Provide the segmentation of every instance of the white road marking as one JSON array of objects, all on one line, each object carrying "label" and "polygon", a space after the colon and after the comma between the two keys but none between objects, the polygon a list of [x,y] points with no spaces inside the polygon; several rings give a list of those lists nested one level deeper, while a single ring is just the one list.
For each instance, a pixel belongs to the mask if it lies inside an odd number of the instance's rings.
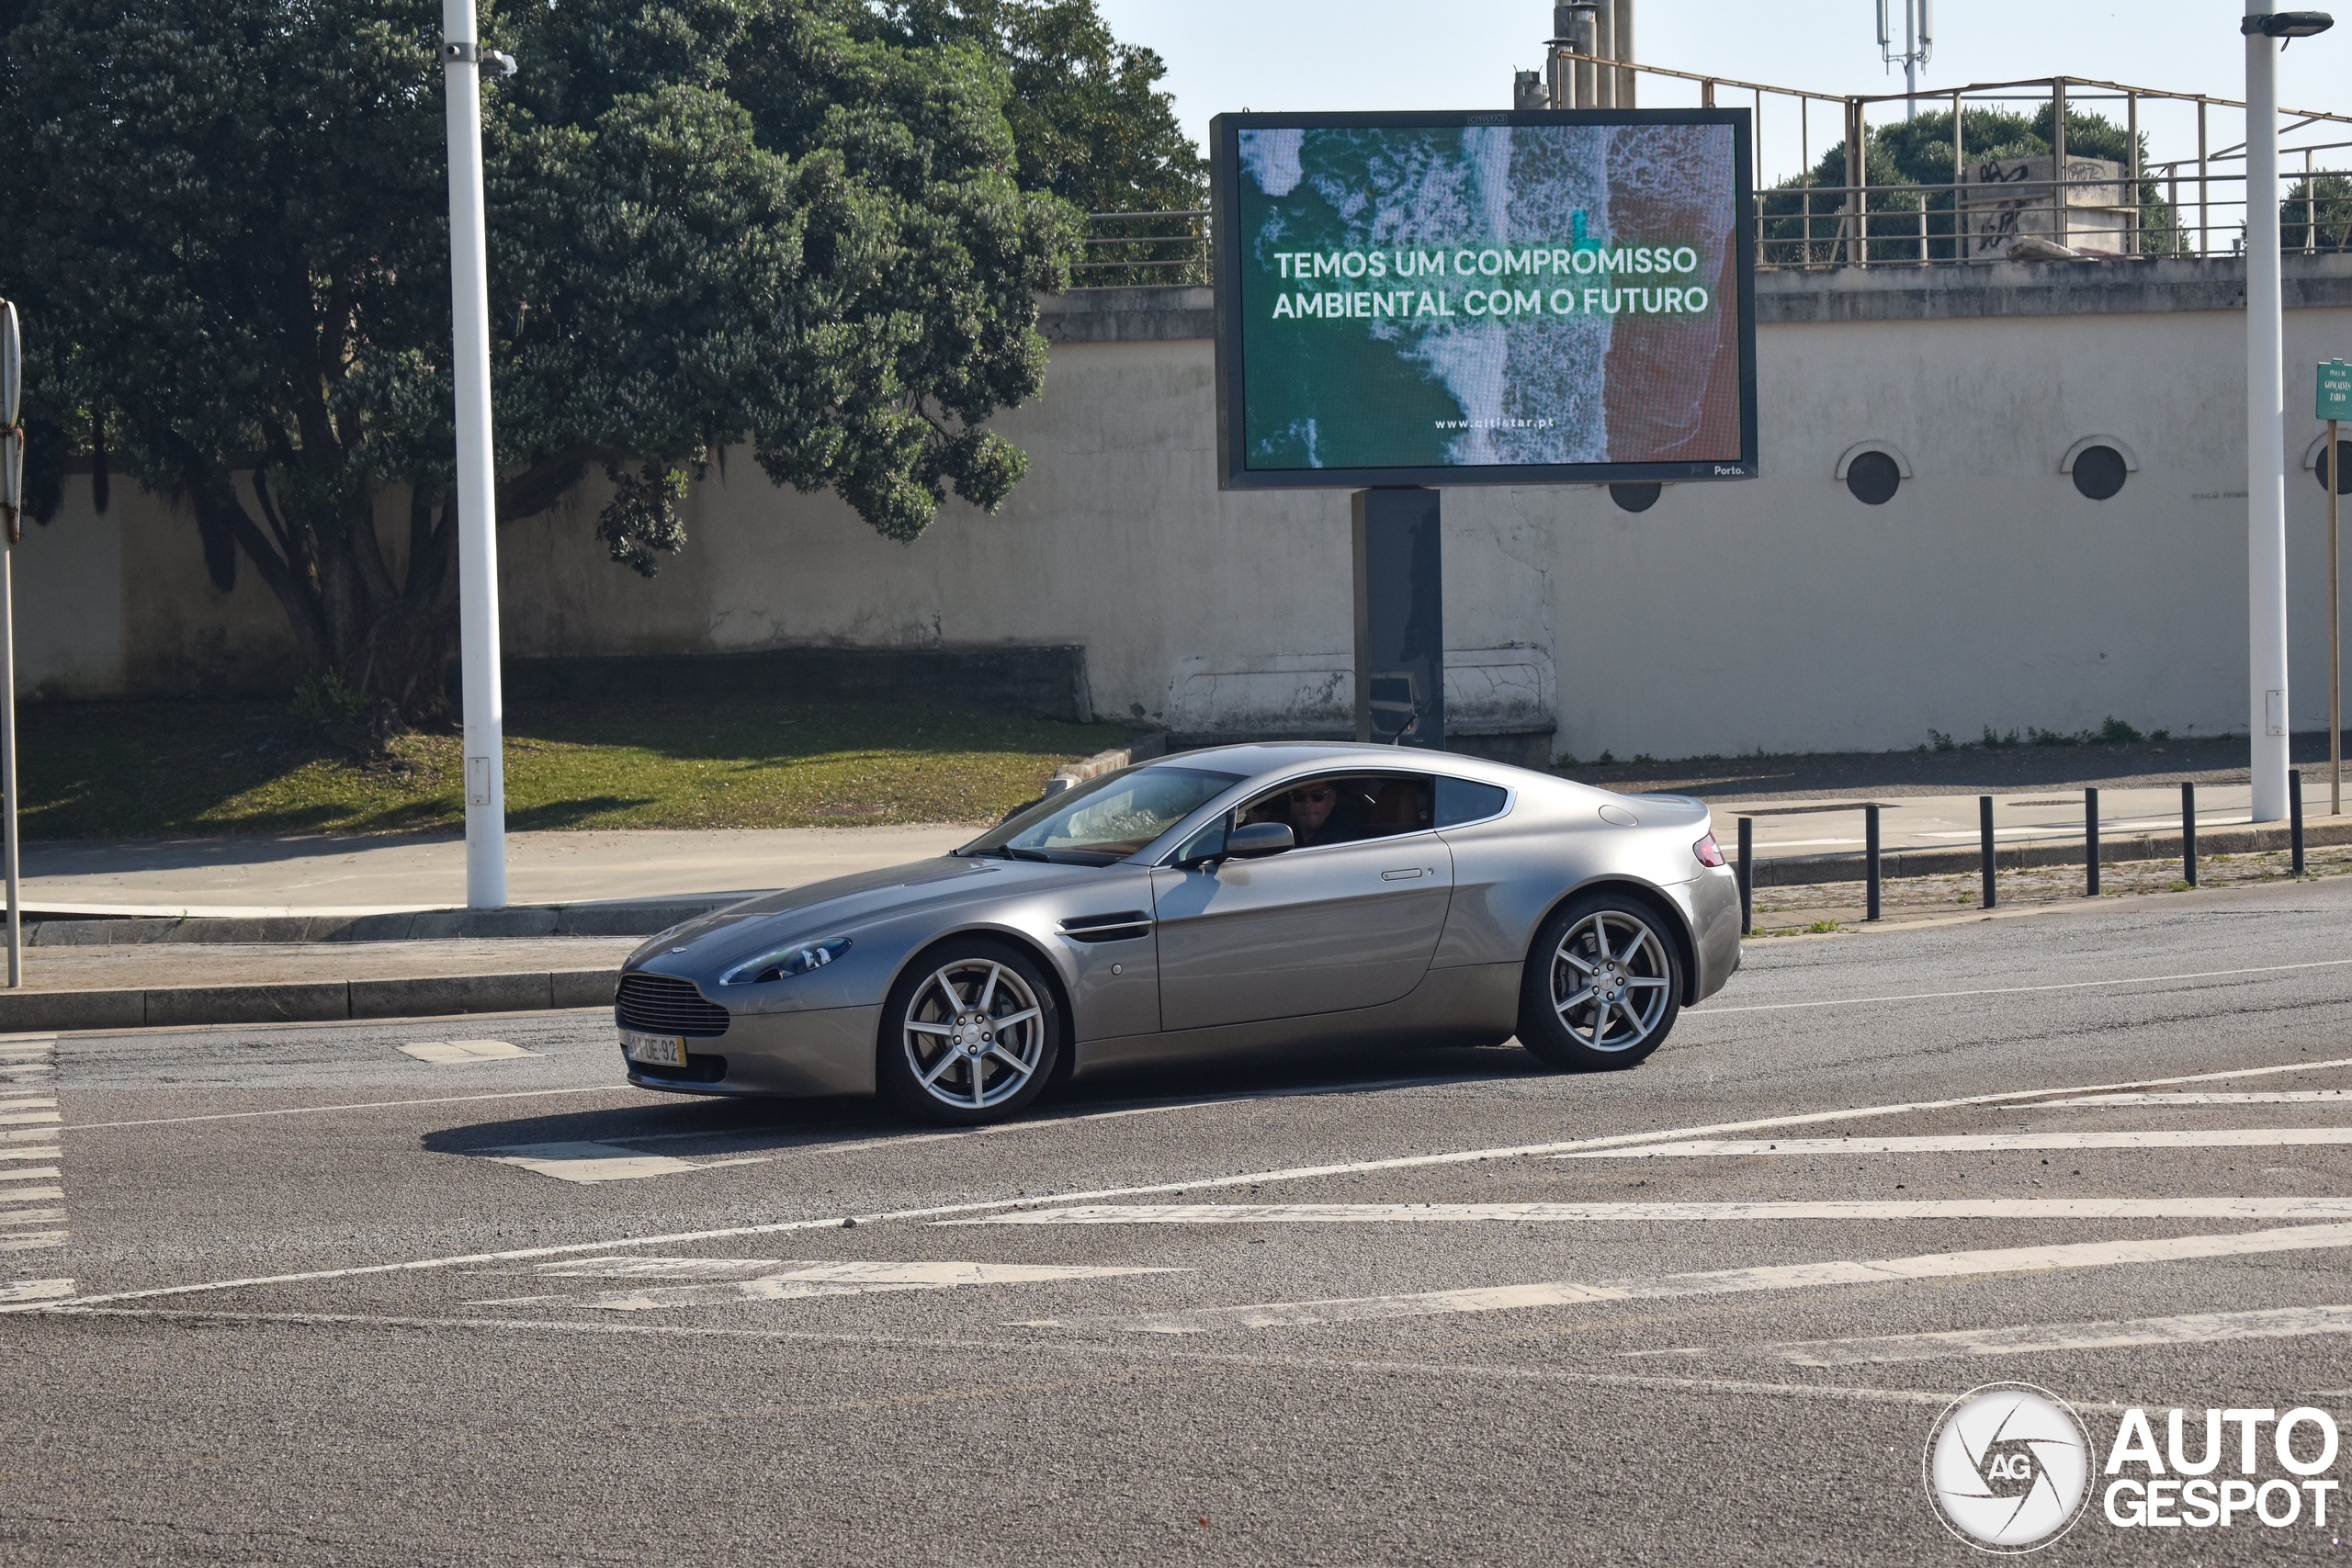
[{"label": "white road marking", "polygon": [[2352,1334],[2352,1305],[2320,1305],[1995,1328],[1780,1344],[1757,1348],[1793,1365],[1815,1367],[1880,1364],[1932,1359],[2234,1340]]},{"label": "white road marking", "polygon": [[[63,1190],[57,1165],[31,1166],[32,1159],[58,1160],[61,1115],[51,1085],[45,1084],[0,1095],[0,1254],[46,1251],[63,1247],[69,1239]],[[54,1035],[0,1041],[0,1065],[19,1068],[53,1065]],[[54,1279],[30,1280],[0,1279],[0,1303],[36,1303],[71,1294],[70,1280],[61,1292]],[[33,1178],[46,1178],[48,1185],[17,1185]]]},{"label": "white road marking", "polygon": [[788,1262],[779,1271],[745,1279],[714,1282],[643,1286],[633,1290],[604,1292],[580,1301],[581,1305],[600,1310],[635,1311],[757,1301],[778,1301],[995,1284],[1035,1283],[1186,1271],[1179,1269],[1033,1265],[937,1261],[902,1262]]},{"label": "white road marking", "polygon": [[537,1277],[560,1279],[615,1279],[690,1280],[740,1277],[788,1266],[782,1259],[750,1258],[610,1257],[538,1264],[533,1271]]},{"label": "white road marking", "polygon": [[1837,1260],[1687,1273],[1592,1283],[1555,1280],[1382,1296],[1258,1303],[1118,1317],[1091,1317],[1070,1321],[1041,1320],[1014,1326],[1098,1327],[1156,1334],[1198,1334],[1220,1328],[1297,1327],[1351,1322],[1646,1300],[2091,1268],[2139,1262],[2165,1262],[2352,1247],[2352,1223],[2226,1234],[1940,1253],[1871,1260]]},{"label": "white road marking", "polygon": [[976,1341],[777,1327],[625,1323],[604,1320],[537,1320],[502,1317],[443,1318],[322,1313],[246,1313],[186,1308],[123,1308],[68,1301],[41,1309],[54,1314],[182,1322],[327,1327],[370,1326],[761,1341],[896,1346],[1033,1357],[1042,1352],[1191,1365],[1351,1372],[1630,1389],[1706,1395],[1729,1393],[1940,1408],[1949,1404],[1960,1390],[1939,1392],[1628,1373],[1600,1373],[1552,1368],[1448,1361],[1420,1362],[1372,1358],[1213,1352],[1155,1342]]},{"label": "white road marking", "polygon": [[0,1282],[0,1303],[41,1301],[71,1298],[75,1282],[71,1279],[53,1278]]},{"label": "white road marking", "polygon": [[2352,1144],[2352,1127],[2169,1130],[2092,1132],[2063,1131],[2003,1134],[1763,1140],[1696,1140],[1601,1151],[1580,1151],[1555,1156],[1566,1159],[1707,1156],[1765,1155],[1871,1155],[2066,1149],[2304,1146]]},{"label": "white road marking", "polygon": [[2352,1089],[2331,1089],[2312,1090],[2223,1092],[2124,1093],[2093,1095],[2081,1098],[2029,1103],[2023,1109],[2062,1108],[2079,1105],[2187,1107],[2222,1105],[2288,1104],[2352,1101]]},{"label": "white road marking", "polygon": [[68,1238],[67,1233],[62,1230],[0,1239],[0,1252],[43,1249],[63,1246]]},{"label": "white road marking", "polygon": [[503,1041],[479,1040],[475,1041],[422,1042],[400,1045],[400,1051],[419,1060],[437,1064],[462,1064],[474,1062],[544,1056],[543,1053],[527,1050]]},{"label": "white road marking", "polygon": [[[863,1224],[1005,1211],[1046,1202],[1072,1203],[1399,1169],[1424,1168],[1657,1142],[1667,1138],[2001,1104],[2060,1094],[2148,1089],[2352,1066],[2352,1058],[2337,1058],[2062,1089],[2014,1090],[1933,1101],[1905,1102],[1535,1145],[1458,1151],[1189,1179],[1114,1188],[960,1202],[850,1216],[840,1215],[405,1260],[110,1292],[79,1299],[91,1304],[602,1252],[620,1247],[682,1245],[839,1227],[845,1217]],[[0,1306],[0,1312],[57,1309]]]},{"label": "white road marking", "polygon": [[106,1123],[76,1123],[77,1134],[94,1131],[254,1118],[327,1113],[354,1111],[592,1093],[641,1093],[627,1083],[517,1091],[496,1091],[475,1094],[410,1099],[389,1101],[287,1108],[129,1121]]},{"label": "white road marking", "polygon": [[572,1182],[589,1183],[638,1179],[697,1170],[703,1167],[670,1156],[642,1154],[613,1145],[582,1141],[535,1144],[482,1151],[483,1157]]},{"label": "white road marking", "polygon": [[1387,1223],[1516,1223],[1921,1220],[1933,1219],[2352,1219],[2352,1197],[2265,1197],[1926,1199],[1907,1201],[1818,1201],[1293,1204],[1091,1205],[932,1222],[935,1226]]},{"label": "white road marking", "polygon": [[2117,978],[2113,979],[2016,987],[1985,987],[1943,991],[1731,1007],[1701,1007],[1689,1010],[1691,1017],[1702,1017],[1751,1012],[1804,1010],[1986,996],[2014,995],[2283,973],[2352,964],[2352,959]]}]

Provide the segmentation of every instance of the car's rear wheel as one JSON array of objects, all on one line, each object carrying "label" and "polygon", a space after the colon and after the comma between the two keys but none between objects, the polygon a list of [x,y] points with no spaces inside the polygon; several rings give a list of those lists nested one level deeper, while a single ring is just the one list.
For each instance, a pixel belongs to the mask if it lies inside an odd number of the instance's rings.
[{"label": "car's rear wheel", "polygon": [[1035,961],[1007,944],[976,940],[948,942],[922,955],[897,983],[885,1004],[878,1046],[878,1080],[885,1093],[904,1110],[938,1122],[968,1125],[1001,1120],[1032,1103],[1051,1077],[1062,1049],[1063,1026],[1052,988]]},{"label": "car's rear wheel", "polygon": [[1543,925],[1532,948],[1523,976],[1518,1034],[1523,1046],[1550,1066],[1569,1070],[1607,1070],[1637,1065],[1662,1043],[1679,1015],[1683,981],[1678,950],[1655,910],[1629,895],[1601,891],[1572,900]]}]

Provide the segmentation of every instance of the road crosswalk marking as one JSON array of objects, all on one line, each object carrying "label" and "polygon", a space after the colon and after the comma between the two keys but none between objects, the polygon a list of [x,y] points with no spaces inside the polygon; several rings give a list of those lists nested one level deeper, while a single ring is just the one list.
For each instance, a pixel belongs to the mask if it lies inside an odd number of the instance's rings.
[{"label": "road crosswalk marking", "polygon": [[1787,1201],[1538,1202],[1089,1205],[931,1222],[934,1226],[1416,1223],[1562,1223],[1630,1221],[1825,1221],[1962,1219],[2352,1219],[2352,1197],[2257,1197],[1926,1199],[1905,1201]]},{"label": "road crosswalk marking", "polygon": [[1951,1252],[1867,1260],[1838,1260],[1682,1273],[1592,1283],[1556,1280],[1378,1296],[1255,1303],[1115,1317],[1034,1321],[1014,1326],[1092,1328],[1185,1336],[1231,1328],[1296,1327],[1377,1320],[2003,1274],[2040,1272],[2142,1262],[2167,1262],[2352,1247],[2352,1223],[2226,1234]]},{"label": "road crosswalk marking", "polygon": [[2352,1334],[2352,1305],[2307,1306],[1965,1330],[1779,1344],[1757,1348],[1790,1364],[1820,1368],[1987,1356],[2314,1336]]},{"label": "road crosswalk marking", "polygon": [[2070,1131],[1939,1135],[1792,1139],[1709,1139],[1568,1153],[1553,1157],[1566,1159],[1680,1157],[1766,1155],[1871,1155],[2050,1150],[2329,1145],[2352,1144],[2352,1127],[2113,1131],[2108,1132]]},{"label": "road crosswalk marking", "polygon": [[[60,1159],[61,1114],[52,1084],[41,1077],[54,1068],[55,1037],[51,1036],[0,1038],[0,1255],[45,1253],[64,1247],[70,1239],[60,1166],[51,1163]],[[28,1257],[22,1269],[13,1262],[0,1266],[0,1303],[32,1303],[72,1295],[73,1280],[28,1277],[33,1259]]]}]

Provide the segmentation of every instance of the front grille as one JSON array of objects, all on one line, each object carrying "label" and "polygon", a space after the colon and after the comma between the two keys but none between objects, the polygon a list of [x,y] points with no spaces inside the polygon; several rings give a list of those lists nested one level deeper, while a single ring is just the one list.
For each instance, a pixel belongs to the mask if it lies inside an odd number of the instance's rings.
[{"label": "front grille", "polygon": [[616,1004],[619,1024],[643,1033],[709,1038],[724,1035],[729,1026],[729,1015],[724,1009],[706,999],[690,982],[672,976],[639,972],[624,975],[619,983]]}]

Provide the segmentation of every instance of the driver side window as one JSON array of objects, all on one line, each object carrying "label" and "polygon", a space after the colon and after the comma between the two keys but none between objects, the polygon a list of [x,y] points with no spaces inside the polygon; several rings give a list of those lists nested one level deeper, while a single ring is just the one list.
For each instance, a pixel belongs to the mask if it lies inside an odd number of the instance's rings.
[{"label": "driver side window", "polygon": [[1323,775],[1293,782],[1254,801],[1238,812],[1238,823],[1275,822],[1291,827],[1297,848],[1376,840],[1425,830],[1432,827],[1433,781],[1427,775],[1355,773]]}]

